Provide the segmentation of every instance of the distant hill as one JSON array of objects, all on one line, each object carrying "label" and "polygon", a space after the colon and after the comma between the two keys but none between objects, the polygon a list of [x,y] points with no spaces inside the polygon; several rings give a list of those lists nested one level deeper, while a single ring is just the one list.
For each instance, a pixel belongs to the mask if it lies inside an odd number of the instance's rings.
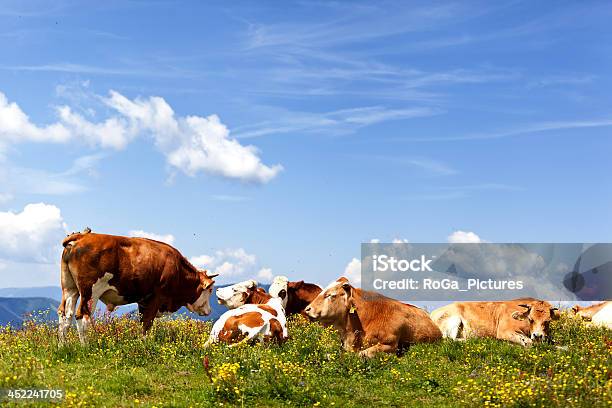
[{"label": "distant hill", "polygon": [[55,300],[59,302],[61,301],[61,288],[58,286],[44,286],[40,287],[35,287],[13,288],[0,288],[0,297],[41,297],[50,298]]},{"label": "distant hill", "polygon": [[[28,315],[32,314],[36,316],[36,320],[41,321],[55,320],[57,316],[55,312],[60,303],[56,300],[45,297],[0,297],[0,325],[4,326],[10,323],[13,327],[21,325]],[[38,312],[50,311],[48,312],[39,314]]]},{"label": "distant hill", "polygon": [[[45,287],[13,288],[0,288],[0,325],[5,325],[9,322],[16,322],[14,324],[21,324],[24,314],[38,310],[52,309],[49,319],[55,320],[56,316],[55,312],[61,300],[61,288],[56,286],[47,286]],[[180,314],[199,320],[217,320],[228,308],[219,304],[214,290],[210,300],[212,312],[209,316],[200,316],[190,312],[184,307],[175,313]],[[115,313],[120,315],[134,313],[138,310],[135,304],[120,306]],[[98,307],[98,311],[103,311],[105,307],[101,302]],[[267,291],[270,285],[269,284],[259,285]],[[231,284],[216,286],[221,287],[229,286]]]}]

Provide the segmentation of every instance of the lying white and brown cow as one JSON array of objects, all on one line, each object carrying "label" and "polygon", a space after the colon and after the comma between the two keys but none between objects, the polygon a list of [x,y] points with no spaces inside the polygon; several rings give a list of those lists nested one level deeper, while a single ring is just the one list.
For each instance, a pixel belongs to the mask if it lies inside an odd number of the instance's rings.
[{"label": "lying white and brown cow", "polygon": [[550,339],[550,322],[559,318],[559,311],[548,302],[531,298],[525,298],[507,301],[477,302],[456,302],[434,310],[431,314],[432,320],[438,325],[444,337],[456,340],[464,340],[470,338],[486,337],[509,341],[526,346],[530,345],[535,341]]},{"label": "lying white and brown cow", "polygon": [[339,331],[344,349],[348,351],[359,351],[361,356],[372,357],[378,352],[397,353],[414,343],[431,342],[441,339],[441,332],[425,311],[415,306],[409,305],[373,292],[366,291],[353,287],[344,276],[326,287],[304,311],[311,318],[333,326]]},{"label": "lying white and brown cow", "polygon": [[591,306],[583,307],[577,305],[572,308],[573,313],[593,325],[607,327],[612,329],[612,301],[606,301]]},{"label": "lying white and brown cow", "polygon": [[281,298],[287,316],[299,313],[305,316],[304,310],[319,294],[322,290],[318,285],[310,283],[305,283],[303,280],[294,282],[290,282],[286,276],[276,276],[273,281],[269,289],[270,296]]},{"label": "lying white and brown cow", "polygon": [[[106,304],[111,312],[116,306],[132,303],[138,303],[144,334],[151,327],[153,320],[159,313],[174,312],[183,306],[200,315],[208,315],[211,311],[209,300],[216,275],[207,275],[207,271],[201,271],[196,268],[173,247],[165,243],[143,238],[132,238],[86,232],[69,235],[63,242],[64,249],[61,260],[61,275],[62,301],[58,309],[60,342],[64,342],[68,330],[75,315],[80,341],[86,343],[88,328],[98,300]],[[78,307],[76,303],[80,296]]]},{"label": "lying white and brown cow", "polygon": [[[261,288],[257,288],[255,283],[254,287],[250,287],[248,296],[244,296],[244,292],[240,291],[246,286],[243,282],[226,288],[218,299],[230,308],[214,324],[208,339],[203,347],[207,347],[216,342],[223,342],[231,344],[243,341],[248,342],[257,341],[283,343],[288,336],[285,313],[280,299],[272,297]],[[238,290],[234,291],[232,286],[236,286]]]}]

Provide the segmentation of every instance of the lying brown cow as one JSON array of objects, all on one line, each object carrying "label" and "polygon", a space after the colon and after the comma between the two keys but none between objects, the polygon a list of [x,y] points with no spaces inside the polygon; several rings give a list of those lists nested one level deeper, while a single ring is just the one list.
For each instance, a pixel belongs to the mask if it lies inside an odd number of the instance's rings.
[{"label": "lying brown cow", "polygon": [[512,342],[526,346],[530,345],[535,341],[550,339],[550,322],[559,317],[559,310],[547,302],[531,298],[524,298],[508,301],[484,302],[456,302],[435,310],[431,314],[433,320],[438,326],[442,332],[444,337],[459,340],[470,338],[483,337],[495,338]]},{"label": "lying brown cow", "polygon": [[303,281],[289,282],[287,277],[283,276],[275,276],[269,290],[270,295],[281,299],[287,315],[288,316],[299,313],[303,314],[305,317],[304,310],[319,294],[322,290],[318,285],[310,283],[306,283]]},{"label": "lying brown cow", "polygon": [[[174,312],[183,306],[201,315],[208,315],[211,311],[209,299],[216,274],[208,276],[206,271],[199,271],[184,257],[176,249],[165,243],[143,238],[131,238],[85,232],[69,235],[63,242],[64,248],[61,261],[61,273],[62,301],[58,310],[59,320],[59,340],[64,343],[67,330],[71,324],[76,307],[77,326],[81,342],[85,343],[88,328],[98,300],[103,301],[111,312],[116,306],[132,303],[138,303],[144,334],[151,327],[153,320],[159,313]],[[76,302],[80,295],[80,302],[77,308]]]},{"label": "lying brown cow", "polygon": [[607,327],[612,329],[612,301],[604,301],[604,302],[586,307],[582,307],[578,305],[574,306],[572,310],[575,315],[580,316],[583,320],[588,321],[590,325]]},{"label": "lying brown cow", "polygon": [[572,311],[575,315],[579,316],[585,320],[589,321],[592,320],[593,316],[602,310],[607,305],[612,302],[608,301],[605,301],[600,303],[588,306],[582,306],[576,305],[572,307]]},{"label": "lying brown cow", "polygon": [[427,313],[417,307],[399,302],[376,293],[354,288],[344,276],[326,287],[304,311],[311,318],[334,326],[340,333],[344,350],[350,351],[360,351],[359,355],[370,358],[379,352],[395,353],[400,352],[410,344],[436,341],[442,337],[440,330],[432,321]]}]

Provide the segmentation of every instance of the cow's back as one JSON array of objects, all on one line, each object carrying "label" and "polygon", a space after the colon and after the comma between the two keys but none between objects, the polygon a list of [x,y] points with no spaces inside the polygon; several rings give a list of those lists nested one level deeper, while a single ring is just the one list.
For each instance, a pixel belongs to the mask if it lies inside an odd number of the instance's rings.
[{"label": "cow's back", "polygon": [[489,337],[494,338],[498,337],[500,331],[510,330],[511,331],[524,331],[527,324],[512,317],[512,312],[521,309],[518,305],[524,303],[528,303],[536,300],[531,298],[523,298],[509,301],[490,301],[456,302],[432,312],[432,317],[444,333],[444,324],[455,319],[461,324],[460,333],[458,333],[458,338],[481,337]]},{"label": "cow's back", "polygon": [[372,292],[360,291],[362,296],[357,306],[358,312],[363,328],[366,333],[383,333],[383,335],[397,336],[399,345],[402,347],[410,344],[422,342],[431,342],[441,338],[441,332],[425,311],[415,306],[406,304],[390,298]]},{"label": "cow's back", "polygon": [[436,324],[432,320],[427,312],[413,305],[412,305],[399,302],[404,321],[404,328],[402,337],[400,342],[404,344],[409,344],[423,342],[432,342],[438,340],[442,337],[442,333]]},{"label": "cow's back", "polygon": [[71,272],[79,282],[92,285],[107,274],[112,275],[108,284],[115,287],[126,296],[128,301],[133,302],[153,292],[156,287],[163,286],[166,281],[171,281],[177,276],[166,276],[180,271],[182,256],[177,250],[166,244],[160,242],[142,238],[130,238],[111,235],[90,233],[82,236],[64,250],[63,259],[68,265]]},{"label": "cow's back", "polygon": [[603,308],[593,315],[592,322],[594,325],[606,327],[612,329],[612,302],[608,302]]}]

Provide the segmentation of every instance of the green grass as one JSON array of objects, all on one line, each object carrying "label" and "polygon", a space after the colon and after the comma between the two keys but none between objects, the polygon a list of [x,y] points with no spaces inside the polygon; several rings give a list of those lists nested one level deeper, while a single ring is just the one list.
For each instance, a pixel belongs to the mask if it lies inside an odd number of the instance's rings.
[{"label": "green grass", "polygon": [[90,346],[80,347],[74,328],[70,334],[71,344],[59,348],[54,327],[43,324],[31,324],[20,330],[3,329],[0,333],[0,388],[63,388],[69,395],[60,404],[66,406],[148,407],[229,406],[369,406],[517,406],[612,406],[612,334],[610,330],[587,328],[575,319],[565,316],[553,326],[556,345],[567,346],[566,351],[546,344],[526,349],[500,341],[483,339],[460,342],[442,341],[436,344],[412,346],[402,357],[382,355],[367,361],[352,353],[342,353],[337,333],[297,318],[289,321],[291,339],[282,346],[241,345],[234,348],[218,345],[206,350],[202,348],[210,329],[210,324],[187,319],[157,321],[148,336],[142,337],[139,323],[123,318],[102,319],[97,321]]}]

